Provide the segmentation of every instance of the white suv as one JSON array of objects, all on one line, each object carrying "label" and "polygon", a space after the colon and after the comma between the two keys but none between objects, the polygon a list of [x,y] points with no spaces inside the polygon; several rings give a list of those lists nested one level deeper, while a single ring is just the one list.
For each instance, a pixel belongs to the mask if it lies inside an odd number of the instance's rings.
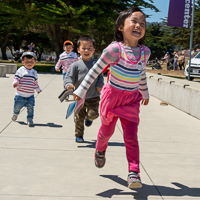
[{"label": "white suv", "polygon": [[[191,82],[194,78],[200,78],[200,51],[195,57],[191,59],[190,74],[190,78]],[[188,79],[188,75],[189,61],[188,61],[186,65],[185,70],[184,72],[187,79]]]}]

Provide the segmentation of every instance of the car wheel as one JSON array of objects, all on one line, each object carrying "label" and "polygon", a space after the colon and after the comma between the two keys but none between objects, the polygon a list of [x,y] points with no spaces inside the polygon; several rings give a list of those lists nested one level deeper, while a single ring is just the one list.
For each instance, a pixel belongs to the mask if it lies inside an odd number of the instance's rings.
[{"label": "car wheel", "polygon": [[185,78],[188,80],[193,81],[194,79],[194,77],[190,77],[190,79],[188,79],[188,77]]}]

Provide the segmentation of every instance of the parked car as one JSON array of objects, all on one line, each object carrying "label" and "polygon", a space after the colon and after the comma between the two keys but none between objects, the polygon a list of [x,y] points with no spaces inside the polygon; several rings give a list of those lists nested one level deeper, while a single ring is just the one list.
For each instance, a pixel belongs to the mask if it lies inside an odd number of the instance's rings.
[{"label": "parked car", "polygon": [[[191,59],[190,74],[190,78],[191,82],[194,78],[200,78],[200,51],[195,57]],[[189,60],[186,65],[184,73],[187,79],[188,79],[189,65]]]}]

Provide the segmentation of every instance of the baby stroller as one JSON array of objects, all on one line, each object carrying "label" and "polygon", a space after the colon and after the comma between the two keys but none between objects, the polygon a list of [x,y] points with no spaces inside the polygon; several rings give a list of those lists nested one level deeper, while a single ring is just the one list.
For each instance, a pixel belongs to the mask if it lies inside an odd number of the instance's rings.
[{"label": "baby stroller", "polygon": [[173,70],[173,68],[174,58],[172,58],[171,60],[170,58],[169,67],[168,65],[167,70]]},{"label": "baby stroller", "polygon": [[14,61],[22,62],[21,61],[20,57],[21,57],[23,53],[24,52],[20,52],[19,50],[17,50],[13,53],[14,57],[13,56]]},{"label": "baby stroller", "polygon": [[157,58],[155,58],[155,65],[152,66],[152,70],[155,69],[162,69],[161,64],[159,63]]}]

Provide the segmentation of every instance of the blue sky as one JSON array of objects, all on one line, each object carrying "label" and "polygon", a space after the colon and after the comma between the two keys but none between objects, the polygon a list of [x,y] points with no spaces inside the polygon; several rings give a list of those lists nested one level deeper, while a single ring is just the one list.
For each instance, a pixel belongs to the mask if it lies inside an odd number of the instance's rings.
[{"label": "blue sky", "polygon": [[[154,1],[154,5],[161,11],[157,13],[153,11],[150,9],[143,9],[144,13],[149,15],[153,15],[151,16],[150,17],[146,19],[148,23],[149,22],[159,22],[163,21],[159,18],[164,18],[168,16],[169,1],[171,0],[152,0]],[[148,0],[146,1],[150,3]]]}]

